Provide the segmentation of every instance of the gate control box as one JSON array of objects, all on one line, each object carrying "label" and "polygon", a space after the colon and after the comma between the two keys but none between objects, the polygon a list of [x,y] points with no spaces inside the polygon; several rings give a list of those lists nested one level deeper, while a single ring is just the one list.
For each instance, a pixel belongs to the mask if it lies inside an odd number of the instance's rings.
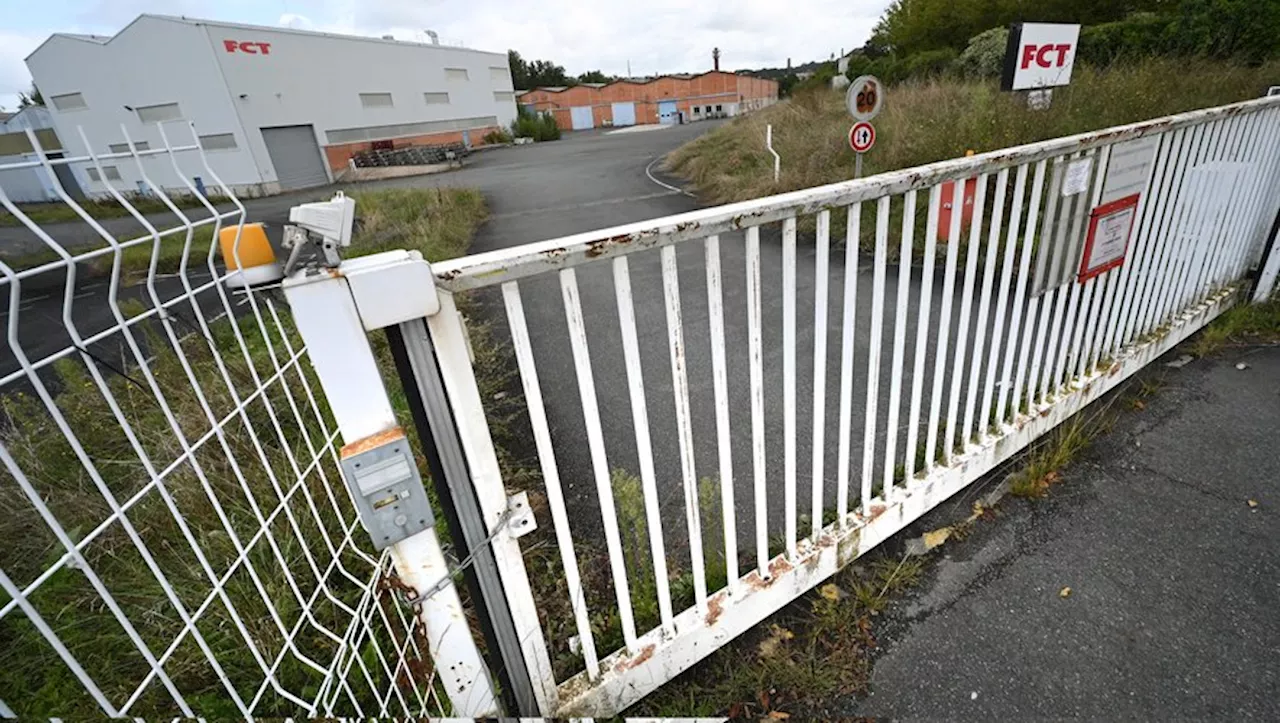
[{"label": "gate control box", "polygon": [[380,550],[433,526],[434,516],[409,443],[402,430],[397,428],[344,446],[341,455],[343,475],[364,527],[370,535],[375,548]]}]

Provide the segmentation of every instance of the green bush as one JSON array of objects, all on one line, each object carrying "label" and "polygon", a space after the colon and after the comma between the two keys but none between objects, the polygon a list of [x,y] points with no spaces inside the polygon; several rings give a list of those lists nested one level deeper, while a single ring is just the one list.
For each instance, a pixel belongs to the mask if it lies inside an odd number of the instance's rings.
[{"label": "green bush", "polygon": [[1169,52],[1171,23],[1168,17],[1159,16],[1152,13],[1135,13],[1122,20],[1081,28],[1078,59],[1096,65],[1105,65],[1121,60],[1133,60]]},{"label": "green bush", "polygon": [[1001,75],[1008,42],[1009,30],[1005,27],[996,27],[987,30],[970,39],[968,45],[957,59],[953,67],[958,72],[968,78],[982,78],[997,77]]},{"label": "green bush", "polygon": [[512,123],[512,134],[516,137],[527,137],[539,142],[558,140],[561,136],[561,131],[555,120],[554,115],[549,112],[534,113],[521,109],[516,120]]},{"label": "green bush", "polygon": [[485,144],[504,144],[511,143],[513,139],[512,134],[508,131],[504,129],[498,129],[485,134],[483,140]]}]

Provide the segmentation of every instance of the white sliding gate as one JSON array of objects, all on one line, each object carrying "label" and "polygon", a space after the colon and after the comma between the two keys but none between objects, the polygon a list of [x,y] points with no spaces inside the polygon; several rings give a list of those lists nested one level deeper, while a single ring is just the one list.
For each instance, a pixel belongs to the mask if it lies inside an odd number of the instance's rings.
[{"label": "white sliding gate", "polygon": [[[429,265],[413,252],[379,254],[247,292],[230,286],[213,239],[246,216],[193,143],[141,151],[35,163],[52,178],[54,164],[115,162],[212,180],[215,198],[187,183],[195,208],[182,209],[154,184],[169,230],[112,190],[134,225],[98,220],[66,196],[82,228],[47,231],[1,194],[2,205],[34,253],[0,260],[7,341],[0,384],[0,716],[473,716],[497,712],[492,670],[522,715],[610,715],[620,712],[988,472],[1236,303],[1269,245],[1280,201],[1280,97],[1202,111]],[[452,533],[487,640],[478,647],[432,527],[377,552],[343,483],[344,464],[402,433],[368,333],[385,329],[433,477],[449,481],[435,517],[461,520]],[[944,183],[957,210],[972,191],[973,222],[942,210]],[[1280,252],[1273,251],[1256,298],[1269,294]],[[494,404],[520,398],[517,415]]]},{"label": "white sliding gate", "polygon": [[[446,386],[453,398],[480,402],[467,352],[466,323],[452,297],[492,286],[501,291],[487,303],[509,334],[527,409],[528,437],[542,479],[558,560],[538,553],[536,573],[523,563],[502,570],[505,579],[520,579],[507,595],[534,595],[524,609],[544,611],[515,621],[543,714],[612,716],[794,599],[1073,415],[1229,307],[1262,253],[1280,202],[1280,99],[1262,99],[434,264],[443,309],[428,320]],[[480,495],[504,493],[488,422],[478,409],[454,412]],[[1102,255],[1110,201],[1128,206],[1138,196],[1122,264],[1086,278],[1081,265],[1093,216],[1099,216],[1092,267]],[[954,214],[939,233],[942,183],[955,180],[952,208],[964,207],[965,179],[973,179],[973,224]]]}]

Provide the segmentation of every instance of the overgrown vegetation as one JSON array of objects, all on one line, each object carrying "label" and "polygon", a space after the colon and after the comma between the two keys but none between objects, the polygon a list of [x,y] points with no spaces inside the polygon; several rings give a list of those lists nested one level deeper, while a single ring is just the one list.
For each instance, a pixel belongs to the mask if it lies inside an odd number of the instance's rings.
[{"label": "overgrown vegetation", "polygon": [[513,141],[513,137],[510,131],[503,129],[497,129],[486,134],[483,138],[484,143],[491,145],[508,144]]},{"label": "overgrown vegetation", "polygon": [[560,139],[561,131],[555,120],[554,116],[549,112],[533,112],[526,110],[522,107],[518,107],[517,119],[513,122],[511,131],[513,136],[531,138],[535,141],[551,141]]},{"label": "overgrown vegetation", "polygon": [[868,682],[872,652],[877,648],[872,619],[882,613],[892,601],[916,584],[925,570],[925,557],[879,557],[847,567],[824,584],[769,618],[645,698],[628,711],[628,715],[686,717],[726,715],[733,717],[785,718],[795,711],[810,711],[835,697],[864,692]]},{"label": "overgrown vegetation", "polygon": [[1192,352],[1198,356],[1207,356],[1228,347],[1248,345],[1280,343],[1280,297],[1258,304],[1243,303],[1227,311],[1203,329],[1191,345]]},{"label": "overgrown vegetation", "polygon": [[[238,314],[210,323],[207,339],[186,303],[169,310],[174,339],[164,332],[151,305],[133,298],[120,303],[147,364],[122,349],[121,358],[83,355],[64,358],[44,377],[60,418],[33,392],[9,387],[0,396],[0,439],[7,458],[0,475],[0,568],[21,589],[63,558],[65,547],[42,518],[32,497],[49,510],[71,542],[83,542],[79,557],[60,566],[27,598],[115,706],[125,701],[152,670],[85,572],[92,569],[154,655],[167,654],[164,670],[197,714],[220,717],[240,714],[207,657],[212,656],[246,702],[262,689],[258,715],[294,715],[299,707],[265,682],[261,665],[274,665],[273,682],[308,702],[326,676],[306,661],[329,665],[340,647],[322,628],[342,635],[373,571],[361,530],[354,531],[355,548],[342,542],[352,512],[318,420],[336,429],[310,364],[289,360],[302,344],[286,311],[267,293],[257,297],[265,328]],[[486,210],[479,192],[422,190],[360,192],[357,208],[366,221],[351,249],[353,256],[395,246],[421,249],[428,259],[439,260],[463,253]],[[19,715],[98,715],[98,707],[25,613],[15,608],[0,619],[0,687],[6,704]],[[379,659],[407,642],[376,624],[354,653],[373,675],[381,675]],[[498,356],[484,326],[471,333],[482,391],[491,396],[508,381],[490,370]],[[152,680],[128,711],[136,715],[171,715],[181,713],[160,681]],[[298,599],[323,585],[317,578],[334,554],[345,573],[324,572],[324,596],[315,602]],[[375,351],[388,379],[395,379],[385,341],[375,336]],[[403,426],[412,428],[399,387],[389,390]],[[373,691],[357,686],[350,691],[368,710],[378,707]],[[398,615],[386,594],[375,603],[391,621]],[[201,619],[189,629],[173,600]],[[126,506],[129,528],[112,518],[114,506]],[[61,419],[81,446],[71,445],[59,425]],[[412,670],[419,685],[430,678],[430,670]],[[407,678],[399,678],[405,696],[412,696]],[[206,319],[215,312],[202,297]],[[17,467],[29,496],[11,470]],[[0,591],[0,607],[13,601]]]},{"label": "overgrown vegetation", "polygon": [[[1187,58],[1198,57],[1255,65],[1280,56],[1280,0],[1123,0],[1116,2],[1080,2],[1076,0],[1040,0],[1031,17],[1021,0],[895,0],[887,9],[864,47],[850,57],[849,77],[871,72],[889,84],[951,70],[967,71],[970,75],[997,76],[1004,47],[992,59],[990,51],[1010,23],[1026,20],[1082,23],[1078,59],[1085,64],[1101,65],[1156,56]],[[986,62],[974,63],[975,56],[986,56]]]},{"label": "overgrown vegetation", "polygon": [[[415,248],[431,261],[462,255],[479,225],[488,217],[483,197],[479,190],[462,188],[436,188],[432,189],[387,189],[355,192],[360,229],[346,255],[352,257],[399,248]],[[205,270],[213,238],[212,224],[194,228],[189,244],[186,232],[163,234],[158,241],[149,239],[120,249],[121,278],[127,284],[145,280],[154,257],[158,274],[172,274],[182,270],[184,253],[187,257],[185,267],[188,271]],[[0,252],[0,258],[16,270],[31,268],[59,260],[60,256],[51,249],[36,252],[10,255]],[[112,273],[115,253],[108,251],[76,263],[80,276],[105,276]],[[100,244],[87,248],[72,249],[73,255],[104,247]],[[220,250],[214,250],[216,268],[223,268]],[[166,226],[159,225],[162,234]]]},{"label": "overgrown vegetation", "polygon": [[[81,223],[81,218],[69,205],[59,202],[16,204],[20,210],[34,222],[41,225],[70,222]],[[88,199],[78,202],[85,211],[95,219],[125,217],[131,215],[124,205],[109,199]],[[170,214],[168,207],[158,197],[133,194],[125,194],[126,199],[135,210],[143,215],[156,214]],[[195,196],[187,194],[175,194],[169,198],[179,209],[204,208],[203,203]],[[0,226],[17,226],[22,224],[18,218],[0,207]],[[223,199],[215,197],[211,199],[216,204]]]},{"label": "overgrown vegetation", "polygon": [[[899,169],[962,156],[968,150],[983,152],[1260,96],[1270,84],[1280,83],[1280,63],[1249,67],[1208,60],[1154,58],[1108,68],[1077,67],[1070,86],[1055,90],[1053,105],[1048,111],[1030,111],[1013,94],[1001,93],[995,80],[930,79],[905,83],[892,88],[877,123],[877,146],[864,157],[867,174]],[[800,94],[788,101],[737,119],[679,148],[667,159],[669,169],[694,183],[701,198],[709,202],[725,203],[851,179],[855,159],[846,138],[850,122],[841,93],[820,89]],[[774,147],[782,158],[780,182],[772,180],[773,159],[764,146],[766,124],[772,124]]]}]

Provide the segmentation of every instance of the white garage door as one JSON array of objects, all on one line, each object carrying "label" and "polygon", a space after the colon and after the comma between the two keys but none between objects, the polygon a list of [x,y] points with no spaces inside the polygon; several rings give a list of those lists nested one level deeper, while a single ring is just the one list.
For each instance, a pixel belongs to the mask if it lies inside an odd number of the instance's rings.
[{"label": "white garage door", "polygon": [[590,129],[594,127],[592,108],[588,107],[571,107],[571,112],[572,130],[586,129]]},{"label": "white garage door", "polygon": [[282,189],[289,190],[327,184],[329,179],[312,125],[300,125],[260,129],[271,161]]},{"label": "white garage door", "polygon": [[614,126],[629,126],[636,124],[635,106],[634,102],[620,102],[612,104],[612,117]]}]

